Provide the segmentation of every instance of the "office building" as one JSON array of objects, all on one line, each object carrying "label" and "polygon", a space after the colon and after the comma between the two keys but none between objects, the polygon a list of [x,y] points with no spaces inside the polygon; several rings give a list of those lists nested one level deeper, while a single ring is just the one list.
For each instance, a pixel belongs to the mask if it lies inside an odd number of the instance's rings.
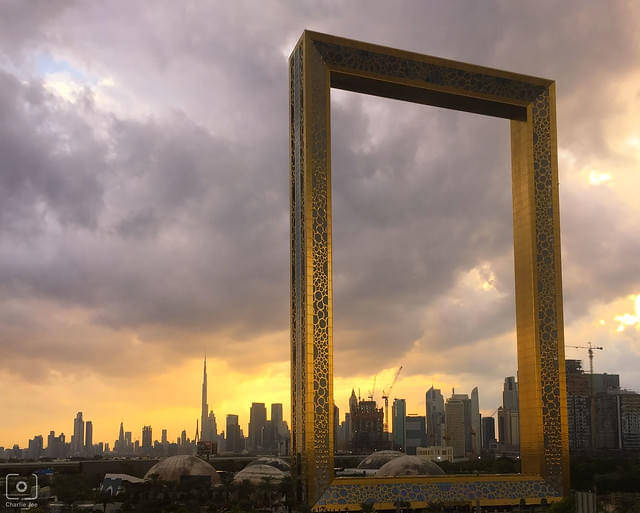
[{"label": "office building", "polygon": [[85,455],[90,456],[94,456],[93,441],[93,428],[92,421],[86,421],[85,426]]},{"label": "office building", "polygon": [[27,455],[28,459],[37,460],[44,454],[44,446],[43,439],[42,435],[37,435],[33,437],[35,438],[29,440],[28,444]]},{"label": "office building", "polygon": [[426,392],[426,414],[427,430],[428,446],[442,446],[444,443],[445,414],[444,399],[439,389],[434,389],[433,386]]},{"label": "office building", "polygon": [[143,426],[142,433],[142,450],[144,454],[149,455],[152,449],[152,426]]},{"label": "office building", "polygon": [[266,408],[264,403],[252,403],[250,410],[249,434],[248,441],[249,447],[247,448],[251,451],[257,451],[263,448],[263,442],[262,438],[263,432],[267,419]]},{"label": "office building", "polygon": [[406,427],[406,399],[394,399],[392,407],[392,431],[393,449],[400,451],[405,451],[407,443],[406,442],[407,438]]},{"label": "office building", "polygon": [[514,376],[505,377],[503,392],[503,405],[498,410],[498,435],[501,448],[506,451],[519,451],[519,407],[518,384]]},{"label": "office building", "polygon": [[482,429],[482,449],[488,451],[495,450],[497,446],[497,442],[495,436],[495,419],[492,417],[482,417],[481,421]]},{"label": "office building", "polygon": [[426,420],[425,416],[421,416],[409,414],[405,417],[406,437],[406,454],[411,455],[416,455],[416,449],[419,447],[427,447]]},{"label": "office building", "polygon": [[74,433],[72,436],[71,446],[72,456],[79,456],[83,455],[84,449],[84,435],[85,427],[82,412],[78,412],[74,421]]},{"label": "office building", "polygon": [[449,446],[431,446],[429,447],[418,447],[416,450],[416,455],[435,462],[445,461],[454,462],[453,448]]},{"label": "office building", "polygon": [[477,456],[480,452],[482,441],[481,416],[479,410],[479,398],[478,387],[473,387],[471,394],[471,405],[470,403],[471,410],[470,412],[471,416],[470,420],[471,428],[471,441],[472,443],[471,452],[473,456]]},{"label": "office building", "polygon": [[229,414],[226,418],[226,430],[225,451],[231,453],[238,454],[242,452],[244,448],[244,442],[240,426],[239,425],[239,420],[238,415]]},{"label": "office building", "polygon": [[466,407],[465,399],[470,402],[466,395],[456,394],[452,394],[452,397],[447,400],[445,404],[445,433],[446,446],[453,447],[453,455],[456,459],[465,457],[467,452],[466,435],[466,417],[465,413]]}]

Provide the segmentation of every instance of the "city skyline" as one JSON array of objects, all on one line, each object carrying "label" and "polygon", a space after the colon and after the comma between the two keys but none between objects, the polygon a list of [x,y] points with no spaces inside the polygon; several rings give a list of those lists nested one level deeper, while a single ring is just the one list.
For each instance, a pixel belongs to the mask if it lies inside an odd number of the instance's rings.
[{"label": "city skyline", "polygon": [[[95,436],[93,417],[89,410],[89,416],[85,417],[85,423],[91,425],[90,431],[92,435],[94,444],[106,442],[113,451],[119,436],[103,435],[107,432],[122,430],[123,424],[125,431],[131,432],[132,442],[137,440],[142,442],[142,433],[146,426],[156,426],[155,430],[156,436],[152,438],[152,442],[162,438],[157,435],[166,431],[168,440],[173,441],[185,430],[189,439],[194,440],[197,428],[201,438],[201,417],[195,416],[191,426],[187,422],[175,421],[171,423],[164,419],[157,418],[155,422],[142,421],[140,425],[130,423],[127,419],[122,419],[117,427],[109,426],[103,426],[96,432],[100,434]],[[249,439],[250,430],[249,426],[252,406],[256,404],[263,404],[272,407],[279,404],[282,408],[282,418],[290,429],[290,405],[288,401],[258,401],[262,398],[248,398],[248,403],[245,409],[240,408],[230,411],[221,411],[211,410],[216,416],[218,426],[217,435],[226,430],[225,426],[228,415],[236,417],[245,437]],[[485,395],[474,385],[471,390],[471,400],[477,401],[482,418],[492,418],[498,423],[503,406],[508,410],[517,410],[517,381],[515,388],[515,396],[507,395],[507,387],[509,383],[515,383],[515,376],[505,376],[501,384],[504,388],[500,394],[501,398],[499,402],[494,405],[487,405],[487,401],[481,398]],[[435,391],[445,401],[460,396],[453,387],[449,390],[439,388],[432,384],[429,389],[425,389],[422,395],[422,404],[417,395],[410,401],[400,394],[393,394],[391,398],[392,407],[397,399],[402,401],[404,414],[408,416],[425,416],[429,423],[429,415],[426,408],[430,392]],[[9,449],[16,444],[23,448],[28,446],[28,441],[34,436],[44,436],[52,430],[57,435],[64,434],[71,443],[70,451],[77,454],[78,448],[74,445],[72,435],[76,435],[76,425],[69,421],[70,429],[61,429],[51,426],[29,433],[24,433],[16,440],[0,440],[0,446]],[[350,411],[350,397],[352,393],[360,394],[362,400],[368,399],[369,390],[365,392],[352,387],[349,396],[343,394],[336,398],[335,404],[339,409],[340,414],[339,423],[343,422],[346,414]],[[374,398],[380,408],[385,404],[379,388]],[[83,415],[87,415],[87,410],[76,410],[76,418],[83,422]],[[200,390],[201,399],[205,399],[208,394],[203,385]],[[428,438],[430,445],[440,445],[435,439]],[[619,384],[624,386],[624,376],[621,376],[622,380]],[[390,417],[389,430],[393,433]],[[621,390],[629,390],[628,387],[621,386]],[[466,389],[459,387],[458,391],[463,390],[463,396]],[[86,442],[82,441],[78,447],[82,447]],[[168,423],[174,427],[167,428]],[[490,398],[495,395],[489,392]],[[273,420],[268,413],[269,420]],[[441,438],[444,433],[438,434]],[[608,374],[618,375],[614,372]],[[100,411],[99,407],[93,407]],[[444,408],[444,401],[441,407]]]},{"label": "city skyline", "polygon": [[[640,34],[633,30],[640,13],[637,4],[587,5],[579,2],[526,4],[408,3],[402,11],[380,2],[350,3],[341,7],[275,2],[266,11],[245,5],[132,6],[10,2],[0,4],[0,230],[0,386],[7,415],[0,430],[0,445],[20,443],[57,425],[70,437],[69,419],[80,410],[93,422],[93,440],[110,440],[123,418],[132,426],[150,425],[180,433],[201,417],[202,356],[206,350],[209,375],[208,409],[216,413],[219,431],[226,411],[238,414],[246,434],[250,402],[281,403],[289,420],[289,244],[287,58],[303,28],[556,80],[565,336],[566,345],[603,345],[595,358],[595,371],[620,373],[622,387],[640,391],[640,210],[635,195],[640,186],[640,96]],[[366,397],[376,375],[379,391],[390,383],[398,366],[404,367],[392,395],[407,399],[407,413],[425,413],[421,401],[427,388],[480,390],[481,411],[499,405],[504,376],[516,375],[509,141],[508,122],[336,91],[332,93],[332,147],[334,178],[334,397],[343,413],[352,387]],[[586,360],[586,350],[567,349],[566,358]]]}]

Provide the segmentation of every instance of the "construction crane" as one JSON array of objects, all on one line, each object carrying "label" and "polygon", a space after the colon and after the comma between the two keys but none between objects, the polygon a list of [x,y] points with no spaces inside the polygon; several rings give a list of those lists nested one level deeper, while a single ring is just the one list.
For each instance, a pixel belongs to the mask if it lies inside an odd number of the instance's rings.
[{"label": "construction crane", "polygon": [[375,390],[376,384],[377,375],[375,376],[374,376],[372,389],[369,391],[369,395],[367,396],[370,401],[373,401],[374,399]]},{"label": "construction crane", "polygon": [[603,347],[591,345],[593,344],[589,340],[587,346],[565,346],[568,347],[582,349],[587,349],[589,358],[589,388],[591,408],[591,448],[595,447],[596,442],[595,421],[595,406],[593,384],[593,364],[594,350],[603,350]]},{"label": "construction crane", "polygon": [[587,346],[575,346],[569,345],[565,347],[568,347],[582,349],[587,349],[589,358],[589,371],[591,378],[593,375],[593,361],[594,355],[593,350],[603,350],[603,347],[597,346],[592,345],[591,341],[589,341]]},{"label": "construction crane", "polygon": [[396,382],[400,373],[404,366],[400,366],[396,372],[391,384],[387,389],[382,391],[382,397],[384,401],[384,406],[385,410],[384,413],[385,417],[384,422],[384,433],[389,433],[388,424],[388,399],[392,389]]}]

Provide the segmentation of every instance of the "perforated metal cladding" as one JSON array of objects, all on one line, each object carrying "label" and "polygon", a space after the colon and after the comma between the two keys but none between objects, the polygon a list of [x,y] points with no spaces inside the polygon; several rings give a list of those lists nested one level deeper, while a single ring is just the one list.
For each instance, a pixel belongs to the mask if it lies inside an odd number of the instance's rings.
[{"label": "perforated metal cladding", "polygon": [[307,63],[311,67],[310,74],[312,81],[308,90],[311,104],[311,115],[308,121],[311,131],[311,165],[312,235],[312,267],[313,285],[312,290],[313,314],[313,388],[314,424],[313,437],[315,478],[320,491],[328,485],[333,477],[333,448],[330,442],[331,417],[333,412],[333,402],[329,392],[331,378],[330,373],[331,312],[332,308],[330,293],[330,236],[329,219],[331,207],[330,198],[329,123],[329,75],[316,50],[310,48]]},{"label": "perforated metal cladding", "polygon": [[300,44],[291,58],[291,183],[291,298],[292,420],[295,436],[292,445],[292,453],[301,455],[301,467],[299,472],[305,476],[306,493],[316,497],[333,479],[333,457],[330,433],[333,412],[331,392],[331,323],[330,270],[330,209],[329,114],[328,77],[326,69],[315,50]]},{"label": "perforated metal cladding", "polygon": [[544,88],[517,80],[492,76],[483,73],[460,69],[382,53],[320,41],[315,41],[314,45],[318,50],[327,64],[337,68],[382,76],[406,79],[468,92],[479,93],[511,100],[520,100],[533,101],[539,94],[543,92]]},{"label": "perforated metal cladding", "polygon": [[[555,157],[555,114],[550,81],[441,60],[308,32],[304,34],[290,59],[291,143],[291,266],[292,453],[301,457],[298,471],[306,488],[303,493],[312,504],[320,497],[318,505],[359,504],[367,500],[391,503],[398,500],[452,501],[482,498],[489,500],[528,497],[559,497],[565,490],[568,467],[564,396],[563,351],[560,258]],[[333,481],[333,442],[331,435],[333,409],[332,382],[331,208],[330,135],[330,84],[333,71],[349,77],[349,87],[357,91],[359,77],[366,77],[366,88],[376,81],[383,82],[385,95],[394,84],[410,84],[414,91],[435,90],[455,98],[481,98],[490,114],[515,119],[517,145],[512,146],[518,167],[518,208],[514,208],[517,247],[514,239],[514,253],[521,256],[515,283],[526,293],[519,298],[518,345],[522,368],[530,369],[521,385],[529,407],[521,410],[521,422],[528,426],[526,455],[531,479],[483,479],[454,476],[449,483],[421,478],[380,483]],[[410,100],[429,104],[435,96],[425,96]],[[518,105],[518,114],[500,107]],[[440,105],[464,109],[455,102]]]},{"label": "perforated metal cladding", "polygon": [[292,409],[291,450],[295,471],[303,474],[306,469],[306,458],[301,457],[299,468],[296,454],[304,452],[305,440],[304,420],[305,416],[305,390],[306,372],[304,343],[306,338],[306,328],[304,320],[304,313],[306,306],[306,277],[304,271],[305,249],[304,180],[304,125],[303,121],[304,97],[303,66],[304,46],[299,43],[290,59],[290,231],[291,235],[290,246],[291,255],[290,284],[291,380],[291,405]]},{"label": "perforated metal cladding", "polygon": [[558,242],[554,240],[554,218],[558,213],[554,212],[553,189],[551,120],[549,94],[546,90],[533,101],[533,115],[535,206],[535,228],[536,234],[535,245],[537,280],[537,314],[540,350],[540,382],[542,401],[545,473],[546,479],[560,489],[562,484],[562,442],[560,389],[558,308],[556,295],[557,287],[555,252]]}]

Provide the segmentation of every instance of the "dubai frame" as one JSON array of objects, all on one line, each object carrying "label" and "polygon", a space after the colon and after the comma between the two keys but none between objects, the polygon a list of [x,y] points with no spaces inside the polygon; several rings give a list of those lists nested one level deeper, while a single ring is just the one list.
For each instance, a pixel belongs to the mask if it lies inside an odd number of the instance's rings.
[{"label": "dubai frame", "polygon": [[[300,496],[316,509],[359,509],[362,502],[374,502],[377,508],[392,508],[399,500],[420,507],[430,503],[518,504],[523,498],[528,505],[561,498],[569,492],[569,462],[565,376],[558,194],[555,87],[552,81],[432,57],[312,32],[305,30],[290,57],[290,103],[291,347],[292,451]],[[333,401],[332,276],[332,239],[330,149],[330,89],[334,88],[510,119],[511,133],[516,316],[520,414],[521,475],[472,475],[412,476],[389,478],[338,478],[334,477]]]}]

